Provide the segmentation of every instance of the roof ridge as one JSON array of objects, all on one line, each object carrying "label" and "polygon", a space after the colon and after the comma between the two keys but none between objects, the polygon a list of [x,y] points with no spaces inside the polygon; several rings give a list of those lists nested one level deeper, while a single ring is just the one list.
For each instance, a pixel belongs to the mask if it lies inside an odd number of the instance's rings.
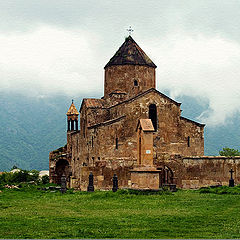
[{"label": "roof ridge", "polygon": [[200,123],[194,120],[192,120],[188,118],[181,116],[180,115],[180,119],[182,119],[190,122],[195,123],[195,124],[200,126],[203,127],[205,126],[205,124]]},{"label": "roof ridge", "polygon": [[123,101],[111,106],[107,107],[109,109],[116,106],[127,102],[132,101],[143,95],[147,94],[149,92],[154,91],[159,94],[165,98],[166,98],[175,104],[179,106],[182,104],[178,102],[177,102],[166,95],[162,93],[156,89],[154,88],[149,88],[151,89],[147,89],[146,91],[141,92],[138,94],[134,96]]}]

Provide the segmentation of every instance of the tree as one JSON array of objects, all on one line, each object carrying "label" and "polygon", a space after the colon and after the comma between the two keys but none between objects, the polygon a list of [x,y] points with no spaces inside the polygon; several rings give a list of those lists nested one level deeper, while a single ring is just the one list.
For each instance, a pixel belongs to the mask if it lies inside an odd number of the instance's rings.
[{"label": "tree", "polygon": [[11,169],[11,170],[18,169],[18,168],[15,164]]},{"label": "tree", "polygon": [[220,156],[240,156],[240,151],[238,150],[226,147],[221,151],[219,151]]},{"label": "tree", "polygon": [[44,175],[43,177],[42,175],[42,183],[45,184],[49,183],[49,176],[48,175]]}]

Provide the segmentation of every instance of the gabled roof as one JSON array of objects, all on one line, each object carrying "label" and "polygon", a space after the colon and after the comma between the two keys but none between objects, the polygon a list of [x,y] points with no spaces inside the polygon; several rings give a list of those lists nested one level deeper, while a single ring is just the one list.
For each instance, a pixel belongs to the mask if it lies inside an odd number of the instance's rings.
[{"label": "gabled roof", "polygon": [[87,98],[84,99],[86,106],[87,107],[94,107],[92,108],[101,107],[99,108],[103,107],[104,101],[105,100],[99,99],[88,98],[86,99]]},{"label": "gabled roof", "polygon": [[68,115],[79,115],[79,113],[76,108],[73,102],[72,103],[67,113],[65,114]]},{"label": "gabled roof", "polygon": [[178,106],[179,106],[182,104],[175,101],[169,97],[155,89],[156,88],[151,88],[147,90],[143,92],[142,92],[137,95],[133,97],[128,99],[116,104],[109,107],[109,108],[113,108],[114,107],[125,103],[134,101],[134,100],[139,98],[151,92],[154,92],[158,94],[169,101]]},{"label": "gabled roof", "polygon": [[80,110],[81,113],[82,106],[85,104],[87,108],[104,108],[104,104],[105,100],[103,99],[88,98],[84,98],[81,105]]},{"label": "gabled roof", "polygon": [[154,132],[155,130],[152,123],[151,119],[139,119],[137,126],[137,130],[140,126],[142,129],[142,131],[147,132]]},{"label": "gabled roof", "polygon": [[195,124],[200,127],[204,127],[205,125],[206,124],[202,124],[195,121],[189,119],[182,116],[180,116],[180,119],[186,121],[190,122],[194,124]]},{"label": "gabled roof", "polygon": [[110,96],[114,94],[121,94],[126,95],[126,92],[119,90],[115,90],[109,94]]},{"label": "gabled roof", "polygon": [[114,65],[140,65],[147,66],[155,68],[157,67],[146,54],[138,45],[133,39],[131,36],[130,36],[125,39],[125,41],[118,50],[115,54],[106,65],[104,68]]}]

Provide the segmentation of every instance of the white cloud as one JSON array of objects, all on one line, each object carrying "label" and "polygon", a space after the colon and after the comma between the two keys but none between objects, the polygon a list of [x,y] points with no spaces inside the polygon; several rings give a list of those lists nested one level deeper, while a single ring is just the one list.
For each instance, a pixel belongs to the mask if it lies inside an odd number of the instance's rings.
[{"label": "white cloud", "polygon": [[[109,38],[104,41],[97,35],[87,31],[68,30],[47,26],[43,26],[32,32],[14,33],[0,36],[0,91],[16,91],[35,96],[43,96],[58,93],[63,93],[72,96],[86,96],[91,94],[93,97],[102,93],[103,85],[103,67],[118,48]],[[209,36],[176,31],[175,33],[149,40],[145,38],[140,45],[157,65],[157,85],[160,90],[166,89],[170,91],[170,95],[174,98],[181,95],[186,95],[198,98],[205,102],[209,101],[209,108],[199,116],[199,120],[210,125],[222,124],[240,109],[240,47],[239,43],[214,35]]]},{"label": "white cloud", "polygon": [[229,117],[240,110],[240,60],[240,44],[236,42],[216,36],[208,37],[199,34],[193,35],[187,34],[183,32],[178,32],[159,39],[155,39],[148,44],[148,47],[152,52],[151,56],[155,56],[154,60],[158,66],[157,71],[157,84],[159,89],[169,89],[172,98],[182,95],[186,95],[200,98],[203,101],[209,101],[209,108],[199,116],[199,120],[209,125],[224,124]]},{"label": "white cloud", "polygon": [[97,89],[101,88],[102,83],[101,74],[101,69],[98,71],[95,69],[98,61],[96,47],[98,40],[97,36],[83,31],[69,31],[45,26],[40,27],[33,32],[27,32],[20,34],[0,35],[0,86],[1,90],[19,91],[33,95],[47,95],[53,93],[63,93],[71,95],[75,95],[79,93],[88,92],[93,92]]}]

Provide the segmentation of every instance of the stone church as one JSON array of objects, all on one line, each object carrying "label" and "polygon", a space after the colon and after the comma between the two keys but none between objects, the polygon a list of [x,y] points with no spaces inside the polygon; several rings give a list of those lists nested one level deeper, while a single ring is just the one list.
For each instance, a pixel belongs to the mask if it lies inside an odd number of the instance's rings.
[{"label": "stone church", "polygon": [[67,112],[67,145],[51,152],[49,156],[50,181],[58,184],[63,174],[67,177],[68,186],[82,190],[87,190],[89,172],[93,172],[95,189],[111,189],[113,174],[117,175],[120,188],[131,188],[131,171],[137,164],[138,154],[137,147],[139,143],[137,136],[137,126],[140,119],[150,119],[153,127],[153,164],[159,171],[159,188],[164,184],[175,183],[178,187],[189,188],[196,188],[203,186],[228,183],[230,169],[234,169],[236,180],[238,181],[237,175],[240,161],[238,157],[233,158],[204,156],[204,124],[199,123],[182,116],[181,104],[170,98],[156,89],[156,66],[146,54],[138,45],[130,35],[120,47],[104,68],[105,73],[104,82],[104,95],[101,99],[91,98],[83,98],[79,112],[73,102]]}]

